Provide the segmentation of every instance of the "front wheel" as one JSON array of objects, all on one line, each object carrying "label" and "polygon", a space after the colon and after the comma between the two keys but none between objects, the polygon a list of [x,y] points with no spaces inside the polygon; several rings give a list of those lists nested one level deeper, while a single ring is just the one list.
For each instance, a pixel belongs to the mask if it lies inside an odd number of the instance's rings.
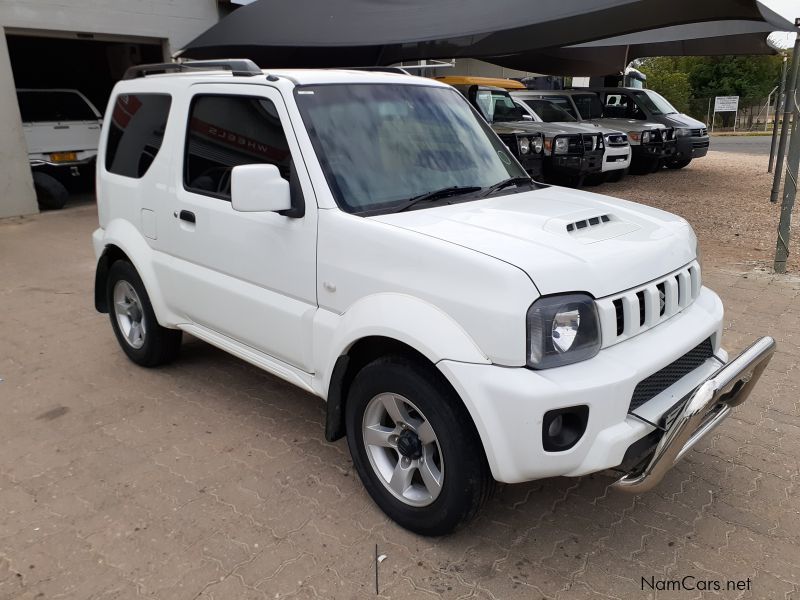
[{"label": "front wheel", "polygon": [[399,525],[418,534],[432,536],[446,534],[473,517],[491,493],[494,483],[475,427],[461,401],[434,368],[402,357],[385,357],[368,364],[356,376],[349,391],[346,410],[348,444],[357,471],[367,491],[382,510]]},{"label": "front wheel", "polygon": [[182,336],[182,331],[168,329],[159,325],[143,282],[133,265],[128,262],[120,260],[113,263],[109,271],[106,290],[111,324],[118,341],[123,350],[132,361],[141,366],[152,367],[171,362],[179,354]]}]

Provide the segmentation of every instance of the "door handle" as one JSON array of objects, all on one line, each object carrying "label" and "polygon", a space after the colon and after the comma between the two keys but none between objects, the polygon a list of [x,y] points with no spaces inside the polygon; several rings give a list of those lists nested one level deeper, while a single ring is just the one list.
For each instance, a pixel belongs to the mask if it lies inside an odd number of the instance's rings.
[{"label": "door handle", "polygon": [[196,223],[196,217],[194,213],[190,211],[186,210],[181,210],[180,213],[176,213],[175,217],[176,216],[181,220],[194,224]]}]

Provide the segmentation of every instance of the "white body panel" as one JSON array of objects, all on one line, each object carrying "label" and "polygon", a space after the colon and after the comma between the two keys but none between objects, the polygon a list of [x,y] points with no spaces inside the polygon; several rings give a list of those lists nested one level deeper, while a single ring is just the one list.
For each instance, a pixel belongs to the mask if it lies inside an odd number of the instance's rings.
[{"label": "white body panel", "polygon": [[[719,346],[722,318],[720,299],[705,287],[662,321],[604,348],[591,360],[539,372],[526,368],[526,312],[539,295],[584,291],[599,300],[622,295],[696,263],[696,237],[686,222],[677,216],[626,201],[555,187],[370,218],[344,213],[336,205],[295,103],[293,89],[297,84],[387,82],[409,85],[445,85],[396,74],[330,71],[280,71],[276,82],[262,77],[237,78],[219,73],[155,76],[117,84],[116,93],[171,93],[171,111],[160,152],[141,180],[116,175],[98,167],[98,204],[100,227],[92,238],[98,258],[109,244],[127,253],[142,278],[162,326],[181,328],[322,397],[327,397],[334,364],[356,341],[373,335],[391,338],[411,346],[435,364],[460,395],[478,429],[495,478],[510,482],[556,475],[578,475],[618,465],[627,447],[651,429],[625,416],[634,385],[711,336],[717,357],[726,358]],[[184,189],[183,158],[189,104],[196,93],[240,94],[273,100],[285,131],[305,200],[305,217],[292,219],[275,213],[234,211],[229,202]],[[547,409],[588,403],[590,415],[587,433],[575,447],[558,455],[542,451],[540,418]],[[641,414],[654,421],[717,362],[713,358],[642,407]],[[603,222],[570,230],[568,225],[604,216]],[[179,218],[180,211],[192,211],[194,224]],[[108,134],[104,131],[100,152],[102,157]]]}]

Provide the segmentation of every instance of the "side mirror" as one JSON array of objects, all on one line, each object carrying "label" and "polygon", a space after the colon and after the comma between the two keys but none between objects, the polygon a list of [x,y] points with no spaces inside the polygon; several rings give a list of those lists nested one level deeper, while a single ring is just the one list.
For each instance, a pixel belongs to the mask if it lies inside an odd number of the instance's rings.
[{"label": "side mirror", "polygon": [[523,114],[522,119],[525,121],[534,121],[533,117],[531,115],[527,114]]},{"label": "side mirror", "polygon": [[277,167],[271,164],[236,165],[232,170],[231,177],[231,194],[232,208],[237,211],[244,212],[277,212],[286,211],[292,208],[290,187],[290,183],[282,178]]}]

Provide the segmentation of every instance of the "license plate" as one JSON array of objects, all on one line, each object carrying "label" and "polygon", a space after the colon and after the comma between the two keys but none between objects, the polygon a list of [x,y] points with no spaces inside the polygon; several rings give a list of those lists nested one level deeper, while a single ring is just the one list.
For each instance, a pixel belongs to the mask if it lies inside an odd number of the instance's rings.
[{"label": "license plate", "polygon": [[56,152],[54,153],[50,153],[50,158],[52,162],[69,162],[77,160],[77,152]]}]

